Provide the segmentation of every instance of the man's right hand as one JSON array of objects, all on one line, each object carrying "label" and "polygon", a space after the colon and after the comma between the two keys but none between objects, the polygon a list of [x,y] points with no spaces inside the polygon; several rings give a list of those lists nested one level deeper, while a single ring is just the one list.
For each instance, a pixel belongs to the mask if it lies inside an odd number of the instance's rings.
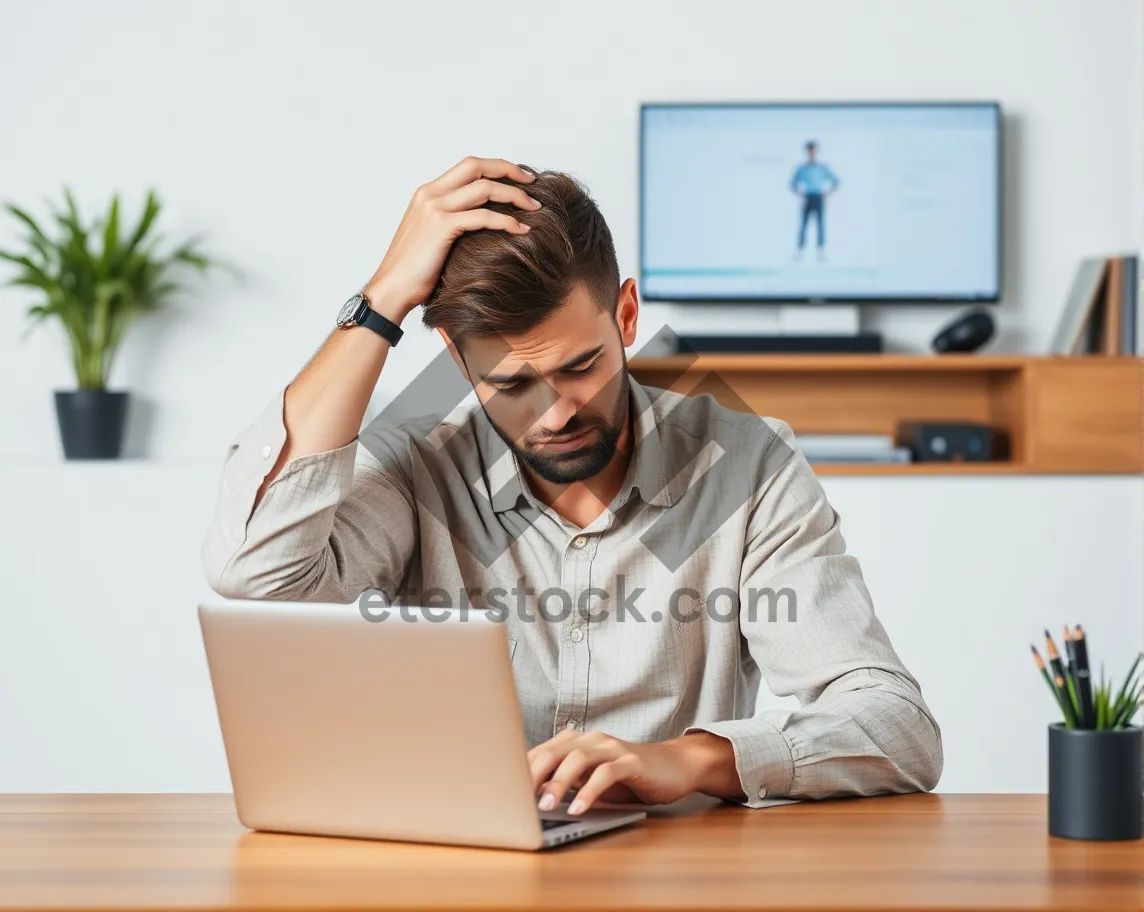
[{"label": "man's right hand", "polygon": [[413,309],[429,297],[436,285],[451,245],[465,230],[496,229],[524,235],[530,228],[512,216],[481,207],[488,201],[507,203],[532,212],[541,206],[522,189],[491,179],[505,177],[522,184],[532,183],[536,176],[507,160],[467,157],[438,178],[416,190],[382,262],[364,290],[373,308],[397,324]]}]

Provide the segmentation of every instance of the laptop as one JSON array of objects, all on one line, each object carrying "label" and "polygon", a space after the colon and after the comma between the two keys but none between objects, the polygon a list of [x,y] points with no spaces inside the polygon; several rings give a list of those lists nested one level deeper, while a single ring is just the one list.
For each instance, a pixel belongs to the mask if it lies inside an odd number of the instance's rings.
[{"label": "laptop", "polygon": [[563,806],[541,813],[533,792],[505,625],[478,610],[428,610],[390,606],[385,621],[367,620],[356,604],[223,600],[199,605],[199,617],[239,821],[252,830],[535,850],[555,846],[645,819],[644,811],[600,808],[572,817]]}]

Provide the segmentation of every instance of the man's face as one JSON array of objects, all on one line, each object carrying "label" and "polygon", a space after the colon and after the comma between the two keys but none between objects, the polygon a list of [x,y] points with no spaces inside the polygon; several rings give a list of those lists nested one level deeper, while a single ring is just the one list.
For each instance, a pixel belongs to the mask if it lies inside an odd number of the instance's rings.
[{"label": "man's face", "polygon": [[603,470],[613,458],[628,417],[629,382],[624,347],[634,342],[635,320],[634,282],[627,280],[616,313],[598,308],[587,290],[578,285],[567,301],[539,326],[524,334],[492,338],[470,338],[462,341],[464,361],[475,390],[490,421],[519,459],[545,481],[561,485],[587,480]]},{"label": "man's face", "polygon": [[816,156],[816,146],[812,145],[807,145],[807,153],[809,160],[814,161]]}]

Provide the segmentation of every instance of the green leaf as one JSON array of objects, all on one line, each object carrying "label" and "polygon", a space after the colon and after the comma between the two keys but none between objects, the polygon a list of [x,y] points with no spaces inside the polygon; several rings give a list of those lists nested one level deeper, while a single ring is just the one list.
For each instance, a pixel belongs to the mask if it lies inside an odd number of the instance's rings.
[{"label": "green leaf", "polygon": [[13,204],[9,203],[5,207],[10,213],[23,222],[32,232],[33,236],[46,243],[51,243],[39,225],[27,212]]},{"label": "green leaf", "polygon": [[1129,687],[1118,696],[1112,713],[1113,727],[1124,727],[1129,723],[1139,707],[1140,685],[1140,676],[1137,676]]},{"label": "green leaf", "polygon": [[102,253],[100,264],[100,272],[105,275],[109,274],[119,252],[119,200],[116,193],[112,198],[110,210],[104,227]]},{"label": "green leaf", "polygon": [[35,305],[29,308],[28,313],[30,316],[39,317],[45,317],[53,314],[52,308],[48,305]]},{"label": "green leaf", "polygon": [[1069,702],[1073,715],[1079,726],[1082,716],[1080,710],[1079,701],[1072,675],[1066,673],[1064,678],[1066,686]]},{"label": "green leaf", "polygon": [[133,253],[146,236],[154,223],[160,211],[161,207],[154,190],[148,192],[143,212],[137,225],[124,247],[124,252],[127,256]]},{"label": "green leaf", "polygon": [[1141,657],[1139,653],[1131,666],[1117,695],[1116,701],[1118,704],[1120,700],[1123,699],[1128,690],[1131,681],[1132,681],[1140,661]]},{"label": "green leaf", "polygon": [[34,270],[39,269],[29,257],[0,250],[0,259],[12,262],[30,269]]},{"label": "green leaf", "polygon": [[210,260],[196,250],[199,244],[205,239],[200,235],[193,238],[176,248],[170,255],[170,260],[184,262],[202,268],[209,266]]}]

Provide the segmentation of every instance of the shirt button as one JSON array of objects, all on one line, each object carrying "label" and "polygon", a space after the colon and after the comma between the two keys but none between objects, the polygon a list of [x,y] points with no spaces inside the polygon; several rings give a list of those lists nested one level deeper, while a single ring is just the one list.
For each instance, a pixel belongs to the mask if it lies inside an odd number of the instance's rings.
[{"label": "shirt button", "polygon": [[577,729],[579,722],[575,719],[571,719],[566,723],[565,728],[569,730]]},{"label": "shirt button", "polygon": [[578,536],[571,542],[572,546],[579,549],[584,547],[587,542],[587,536]]},{"label": "shirt button", "polygon": [[271,454],[272,450],[271,445],[267,444],[262,446],[261,450],[261,454],[264,459],[268,458]]},{"label": "shirt button", "polygon": [[574,642],[578,642],[582,641],[584,637],[584,633],[582,629],[576,626],[570,633],[570,639]]}]

